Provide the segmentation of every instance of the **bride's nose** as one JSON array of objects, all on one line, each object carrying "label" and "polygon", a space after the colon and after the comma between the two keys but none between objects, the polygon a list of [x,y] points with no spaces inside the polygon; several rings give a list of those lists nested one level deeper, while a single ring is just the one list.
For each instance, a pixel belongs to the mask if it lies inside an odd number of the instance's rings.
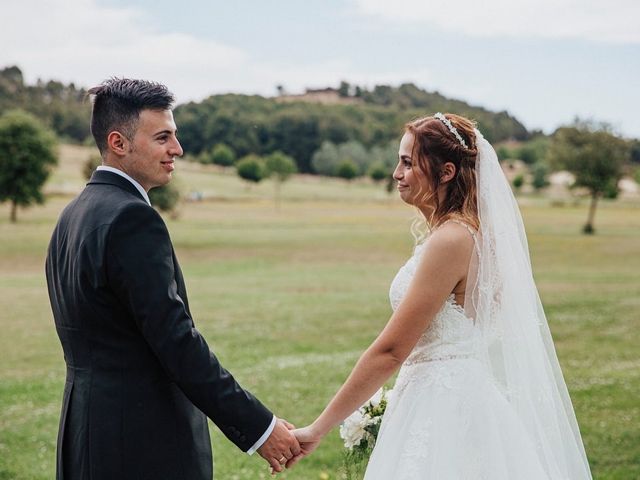
[{"label": "bride's nose", "polygon": [[399,162],[394,170],[393,175],[392,175],[395,180],[400,180],[403,178],[403,174],[402,170],[401,165]]}]

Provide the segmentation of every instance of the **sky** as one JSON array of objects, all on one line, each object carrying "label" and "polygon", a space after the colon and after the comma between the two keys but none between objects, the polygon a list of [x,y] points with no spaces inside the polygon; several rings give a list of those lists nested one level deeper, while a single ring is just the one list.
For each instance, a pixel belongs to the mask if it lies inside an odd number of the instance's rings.
[{"label": "sky", "polygon": [[200,100],[214,94],[233,92],[274,96],[279,84],[289,93],[301,93],[307,88],[337,87],[341,80],[370,88],[377,84],[399,85],[406,82],[495,111],[507,110],[529,129],[540,129],[548,133],[577,117],[607,122],[623,136],[640,138],[640,0],[458,0],[454,2],[419,0],[185,0],[8,0],[3,3],[0,24],[0,67],[19,65],[28,83],[53,79],[89,88],[112,76],[152,79],[166,84],[176,95],[178,103]]}]

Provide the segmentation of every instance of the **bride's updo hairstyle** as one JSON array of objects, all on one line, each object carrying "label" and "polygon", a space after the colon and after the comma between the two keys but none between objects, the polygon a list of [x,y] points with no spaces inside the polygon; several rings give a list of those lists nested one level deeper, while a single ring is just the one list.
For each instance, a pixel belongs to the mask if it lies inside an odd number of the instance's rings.
[{"label": "bride's updo hairstyle", "polygon": [[[415,136],[412,157],[426,178],[426,190],[421,199],[421,203],[429,205],[433,208],[431,218],[426,219],[429,228],[435,228],[452,217],[466,222],[475,229],[479,229],[475,164],[477,155],[476,136],[474,131],[475,123],[462,116],[447,113],[417,119],[405,124],[405,131]],[[440,180],[443,166],[448,162],[454,163],[456,170],[455,175],[446,185],[446,197],[441,204],[438,198],[437,191],[441,184]],[[460,138],[450,129],[442,118],[448,121],[457,132]]]}]

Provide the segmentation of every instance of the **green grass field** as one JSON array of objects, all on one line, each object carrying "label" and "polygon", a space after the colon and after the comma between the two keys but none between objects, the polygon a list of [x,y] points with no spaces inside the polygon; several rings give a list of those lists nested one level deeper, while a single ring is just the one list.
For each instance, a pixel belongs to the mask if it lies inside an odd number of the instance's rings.
[{"label": "green grass field", "polygon": [[[388,286],[396,271],[411,253],[412,239],[408,231],[414,212],[372,184],[299,177],[284,185],[282,207],[276,211],[271,198],[273,186],[269,181],[248,190],[232,173],[194,165],[179,165],[177,179],[185,189],[203,192],[209,201],[183,204],[179,220],[166,219],[186,278],[195,322],[225,366],[276,413],[299,425],[311,421],[335,392],[358,357],[389,317]],[[545,199],[522,199],[535,274],[582,431],[594,478],[624,480],[640,478],[640,223],[640,204],[631,202],[604,203],[596,215],[597,236],[586,237],[579,233],[587,213],[585,204],[551,207]],[[9,224],[7,204],[0,209],[0,479],[49,479],[54,477],[55,444],[65,369],[61,349],[52,321],[43,270],[46,246],[58,214],[83,183],[79,167],[88,150],[77,147],[63,148],[64,161],[46,186],[51,195],[46,205],[19,212],[19,223]],[[217,480],[269,478],[267,465],[258,456],[247,457],[212,427]],[[295,479],[338,479],[343,447],[335,431],[313,455],[280,478]]]}]

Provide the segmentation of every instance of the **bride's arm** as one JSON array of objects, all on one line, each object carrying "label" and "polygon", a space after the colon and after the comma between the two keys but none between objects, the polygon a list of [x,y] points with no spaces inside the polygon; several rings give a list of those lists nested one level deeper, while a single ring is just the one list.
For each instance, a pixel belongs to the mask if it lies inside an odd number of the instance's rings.
[{"label": "bride's arm", "polygon": [[411,284],[402,302],[391,317],[384,329],[359,359],[348,378],[321,414],[312,424],[296,432],[301,441],[309,442],[305,450],[307,455],[327,433],[368,400],[390,377],[406,359],[424,331],[441,308],[446,299],[461,280],[466,276],[473,246],[473,242],[465,228],[454,224],[448,224],[433,233],[428,241]]}]

